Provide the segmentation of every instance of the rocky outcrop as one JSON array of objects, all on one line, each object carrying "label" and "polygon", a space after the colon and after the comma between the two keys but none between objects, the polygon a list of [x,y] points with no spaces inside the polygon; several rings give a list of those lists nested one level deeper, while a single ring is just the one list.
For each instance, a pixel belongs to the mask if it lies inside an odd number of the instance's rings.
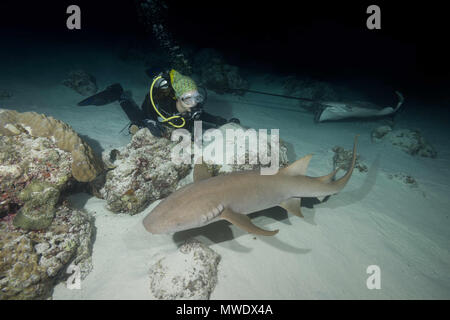
[{"label": "rocky outcrop", "polygon": [[176,188],[178,181],[188,174],[192,165],[182,164],[178,165],[171,161],[171,150],[175,143],[167,139],[154,137],[147,128],[143,128],[134,134],[130,143],[125,147],[104,154],[105,162],[109,162],[110,166],[115,168],[106,173],[106,181],[100,192],[102,196],[107,202],[107,208],[114,212],[123,212],[131,214],[135,214],[141,211],[149,204],[154,201],[165,197],[172,193]]},{"label": "rocky outcrop", "polygon": [[220,260],[220,256],[207,246],[196,240],[190,240],[181,246],[177,251],[158,260],[155,264],[151,266],[149,273],[150,279],[150,288],[153,295],[158,299],[181,299],[204,300],[208,299],[217,282],[217,268]]}]

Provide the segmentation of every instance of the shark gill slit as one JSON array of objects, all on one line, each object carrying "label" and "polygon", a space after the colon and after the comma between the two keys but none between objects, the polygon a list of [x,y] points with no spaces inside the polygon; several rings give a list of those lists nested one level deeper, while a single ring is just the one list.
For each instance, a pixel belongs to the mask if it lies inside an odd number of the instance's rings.
[{"label": "shark gill slit", "polygon": [[201,220],[203,221],[201,222],[206,222],[211,220],[215,218],[221,214],[224,209],[224,205],[220,204],[218,206],[214,208],[210,211],[203,215],[202,216]]}]

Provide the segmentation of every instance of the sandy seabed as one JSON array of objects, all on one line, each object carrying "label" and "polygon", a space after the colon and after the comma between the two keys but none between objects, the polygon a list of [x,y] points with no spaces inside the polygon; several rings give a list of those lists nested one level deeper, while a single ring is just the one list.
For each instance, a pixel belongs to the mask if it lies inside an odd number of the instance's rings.
[{"label": "sandy seabed", "polygon": [[[210,93],[206,110],[227,118],[238,117],[244,125],[258,129],[280,128],[280,137],[288,144],[290,162],[309,153],[314,153],[307,175],[317,176],[329,173],[332,168],[333,147],[338,145],[350,150],[355,134],[360,134],[358,150],[369,171],[363,174],[356,170],[348,184],[342,192],[311,208],[302,208],[304,219],[289,215],[278,208],[251,215],[255,224],[264,228],[281,230],[275,237],[256,237],[222,221],[205,227],[169,235],[153,235],[145,231],[141,221],[157,203],[136,215],[113,214],[107,210],[105,201],[83,194],[73,195],[70,200],[78,208],[84,209],[95,217],[96,237],[92,254],[94,269],[81,284],[81,290],[69,290],[63,282],[55,288],[52,299],[152,299],[148,274],[149,267],[160,257],[175,250],[186,239],[194,237],[207,244],[222,257],[219,265],[217,285],[210,299],[450,299],[450,202],[448,198],[450,191],[450,143],[445,117],[431,108],[418,108],[405,96],[409,108],[398,117],[396,128],[420,129],[427,140],[437,149],[437,159],[413,157],[385,142],[373,143],[369,135],[380,123],[357,121],[315,124],[312,115],[299,108],[296,101],[251,94],[242,97]],[[60,83],[71,70],[82,69],[96,76],[100,90],[116,81],[132,91],[139,106],[147,91],[150,80],[139,63],[127,63],[118,59],[114,52],[106,48],[84,51],[79,48],[61,47],[36,56],[26,51],[11,58],[4,53],[0,58],[0,88],[14,93],[12,98],[1,102],[0,107],[45,113],[68,123],[98,151],[107,150],[128,144],[130,137],[119,131],[129,123],[118,103],[97,107],[76,107],[83,97]],[[252,89],[282,93],[281,81],[267,81],[267,76],[255,75],[250,81]],[[367,267],[375,264],[381,269],[381,290],[367,290]],[[417,180],[418,187],[412,188],[397,180],[388,178],[388,173],[407,173]]]}]

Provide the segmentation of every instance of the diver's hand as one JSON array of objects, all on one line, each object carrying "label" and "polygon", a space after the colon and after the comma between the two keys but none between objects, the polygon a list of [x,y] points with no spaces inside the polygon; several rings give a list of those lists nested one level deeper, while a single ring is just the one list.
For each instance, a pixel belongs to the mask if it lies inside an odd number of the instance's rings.
[{"label": "diver's hand", "polygon": [[151,119],[144,119],[140,121],[136,124],[141,128],[145,128],[144,127],[148,128],[152,135],[156,137],[161,137],[164,135],[165,131],[165,129],[163,125],[156,121]]},{"label": "diver's hand", "polygon": [[214,121],[216,125],[221,126],[229,122],[224,118],[220,116],[215,116],[215,120]]},{"label": "diver's hand", "polygon": [[236,118],[232,118],[228,120],[228,123],[233,123],[240,124],[240,120]]}]

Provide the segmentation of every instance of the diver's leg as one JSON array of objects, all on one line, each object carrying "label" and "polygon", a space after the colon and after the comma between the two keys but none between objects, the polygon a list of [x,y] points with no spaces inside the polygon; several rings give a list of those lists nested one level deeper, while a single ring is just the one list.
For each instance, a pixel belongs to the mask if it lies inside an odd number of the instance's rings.
[{"label": "diver's leg", "polygon": [[93,95],[83,100],[78,103],[79,106],[86,106],[93,105],[100,106],[108,104],[116,101],[120,99],[121,95],[123,94],[123,90],[122,86],[118,83],[109,86],[104,90]]},{"label": "diver's leg", "polygon": [[121,96],[119,98],[119,102],[123,110],[127,115],[132,124],[139,124],[145,117],[144,113],[138,106],[131,96],[132,95],[128,92],[123,92]]}]

